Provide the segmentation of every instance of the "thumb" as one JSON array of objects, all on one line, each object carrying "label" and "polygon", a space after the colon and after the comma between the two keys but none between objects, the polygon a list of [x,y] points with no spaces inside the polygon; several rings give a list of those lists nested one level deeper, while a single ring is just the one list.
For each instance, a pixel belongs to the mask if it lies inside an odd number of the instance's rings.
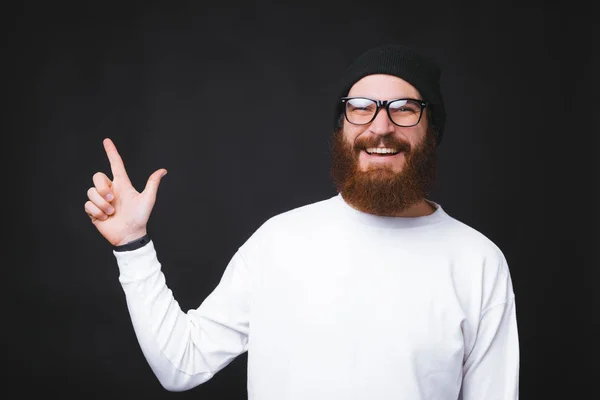
[{"label": "thumb", "polygon": [[155,200],[159,185],[161,180],[163,176],[167,174],[167,169],[159,169],[152,174],[149,178],[146,184],[145,188],[143,192],[145,195],[150,197]]}]

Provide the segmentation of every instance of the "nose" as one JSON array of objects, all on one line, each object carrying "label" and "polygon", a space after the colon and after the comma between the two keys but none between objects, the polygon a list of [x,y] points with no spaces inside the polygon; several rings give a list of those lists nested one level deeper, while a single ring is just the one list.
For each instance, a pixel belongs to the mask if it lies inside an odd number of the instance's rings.
[{"label": "nose", "polygon": [[369,129],[373,134],[380,135],[387,135],[393,133],[395,129],[395,125],[393,123],[390,119],[385,109],[381,108],[374,119],[370,124]]}]

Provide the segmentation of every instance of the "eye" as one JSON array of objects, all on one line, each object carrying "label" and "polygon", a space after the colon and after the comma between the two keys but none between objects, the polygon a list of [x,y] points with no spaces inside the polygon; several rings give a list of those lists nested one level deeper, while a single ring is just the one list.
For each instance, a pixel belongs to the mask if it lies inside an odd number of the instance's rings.
[{"label": "eye", "polygon": [[421,105],[416,101],[407,99],[399,100],[390,103],[389,108],[390,112],[395,113],[419,113],[421,109]]},{"label": "eye", "polygon": [[355,111],[359,111],[361,110],[366,111],[370,111],[375,109],[376,107],[375,102],[371,100],[363,98],[355,98],[353,99],[349,99],[347,102],[347,106],[349,110]]}]

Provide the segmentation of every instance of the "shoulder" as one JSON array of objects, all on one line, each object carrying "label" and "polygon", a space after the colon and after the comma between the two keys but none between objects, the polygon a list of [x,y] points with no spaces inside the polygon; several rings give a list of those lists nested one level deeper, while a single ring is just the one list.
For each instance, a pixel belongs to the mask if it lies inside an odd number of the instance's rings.
[{"label": "shoulder", "polygon": [[441,230],[442,239],[447,242],[447,247],[454,255],[458,256],[462,259],[471,259],[492,268],[507,269],[507,261],[504,253],[495,241],[474,227],[446,213],[446,222]]},{"label": "shoulder", "polygon": [[335,198],[329,198],[293,208],[275,215],[269,218],[261,225],[254,232],[243,246],[248,247],[255,243],[263,243],[267,242],[271,243],[281,240],[291,235],[297,235],[309,232],[319,228],[326,220],[330,220],[335,208]]},{"label": "shoulder", "polygon": [[511,273],[507,259],[502,249],[489,237],[472,226],[453,217],[448,216],[444,229],[445,248],[455,267],[454,271],[462,277],[466,286],[481,288],[482,306],[484,308],[507,301],[514,296],[512,284]]},{"label": "shoulder", "polygon": [[275,215],[268,219],[258,230],[269,230],[292,226],[300,226],[306,224],[312,224],[325,218],[331,216],[335,205],[335,198],[330,198],[297,207]]}]

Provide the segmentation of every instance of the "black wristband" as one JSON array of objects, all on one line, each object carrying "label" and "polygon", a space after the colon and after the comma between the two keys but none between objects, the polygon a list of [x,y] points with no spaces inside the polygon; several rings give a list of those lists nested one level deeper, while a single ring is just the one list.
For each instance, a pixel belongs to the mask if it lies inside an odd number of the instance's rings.
[{"label": "black wristband", "polygon": [[126,251],[130,251],[138,249],[144,246],[150,242],[150,238],[148,233],[142,237],[124,244],[123,245],[113,246],[114,251],[121,252]]}]

